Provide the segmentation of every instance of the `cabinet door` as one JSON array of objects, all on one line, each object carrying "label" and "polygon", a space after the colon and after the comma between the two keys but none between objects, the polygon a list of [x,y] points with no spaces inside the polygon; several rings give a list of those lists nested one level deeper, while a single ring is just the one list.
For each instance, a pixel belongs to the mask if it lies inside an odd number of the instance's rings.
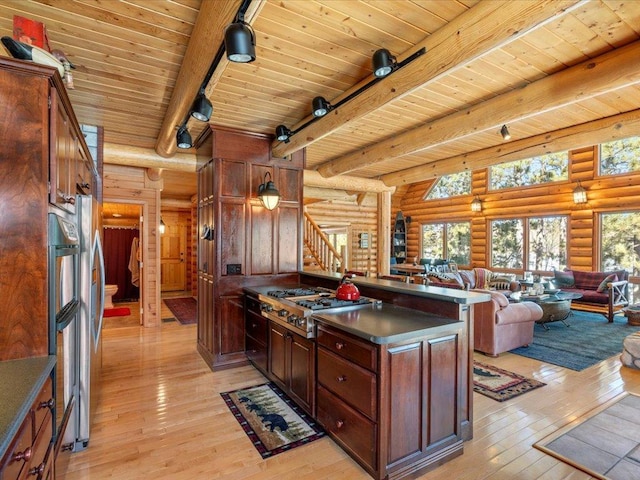
[{"label": "cabinet door", "polygon": [[275,324],[271,323],[270,325],[269,336],[270,354],[269,359],[269,370],[272,376],[281,387],[286,389],[286,341],[289,334],[287,330]]},{"label": "cabinet door", "polygon": [[55,95],[52,95],[52,125],[54,138],[51,150],[51,162],[50,166],[52,178],[51,193],[50,202],[64,209],[73,213],[75,212],[75,143],[71,125],[67,114],[63,107],[57,100]]},{"label": "cabinet door", "polygon": [[290,334],[290,338],[288,344],[290,365],[289,372],[289,387],[291,396],[300,405],[312,413],[315,402],[314,394],[315,380],[315,343],[303,337],[296,334]]}]

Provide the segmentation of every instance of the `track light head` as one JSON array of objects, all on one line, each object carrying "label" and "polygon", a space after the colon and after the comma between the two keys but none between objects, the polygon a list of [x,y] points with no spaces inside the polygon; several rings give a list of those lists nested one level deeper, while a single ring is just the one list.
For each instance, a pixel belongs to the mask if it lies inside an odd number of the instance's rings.
[{"label": "track light head", "polygon": [[383,48],[378,50],[374,52],[372,59],[373,71],[374,76],[378,78],[383,78],[393,72],[397,67],[396,57],[392,56],[389,50]]},{"label": "track light head", "polygon": [[238,63],[247,63],[252,62],[256,59],[255,50],[255,35],[251,27],[241,19],[228,25],[225,30],[224,37],[224,41],[227,57],[230,61]]},{"label": "track light head", "polygon": [[502,126],[500,132],[504,141],[509,140],[511,139],[511,135],[506,124]]},{"label": "track light head", "polygon": [[204,122],[208,122],[210,118],[213,111],[213,108],[211,103],[203,92],[200,92],[194,101],[191,111],[191,116],[200,121]]},{"label": "track light head", "polygon": [[176,136],[177,140],[177,147],[181,149],[187,149],[192,148],[193,144],[191,136],[189,132],[184,125],[179,128]]},{"label": "track light head", "polygon": [[321,117],[326,115],[332,108],[331,104],[322,96],[318,96],[313,99],[312,104],[312,111],[314,117]]},{"label": "track light head", "polygon": [[292,133],[290,129],[289,129],[284,125],[278,125],[276,128],[276,139],[285,143],[289,143]]}]

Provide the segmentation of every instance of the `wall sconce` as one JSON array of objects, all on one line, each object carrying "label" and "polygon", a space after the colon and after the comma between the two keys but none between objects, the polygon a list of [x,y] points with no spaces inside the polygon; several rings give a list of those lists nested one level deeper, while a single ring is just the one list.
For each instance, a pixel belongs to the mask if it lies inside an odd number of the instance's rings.
[{"label": "wall sconce", "polygon": [[177,147],[181,149],[187,149],[192,148],[193,144],[191,136],[186,127],[186,125],[182,125],[178,130],[176,138],[177,140]]},{"label": "wall sconce", "polygon": [[202,89],[194,101],[191,111],[191,116],[196,119],[203,122],[208,122],[210,118],[213,111],[213,108],[211,103],[206,96]]},{"label": "wall sconce", "polygon": [[[269,210],[273,210],[278,206],[280,199],[280,194],[271,180],[271,174],[267,171],[264,177],[264,183],[259,185],[258,192],[258,197],[265,208]],[[267,182],[267,175],[270,178]]]},{"label": "wall sconce", "polygon": [[239,13],[235,22],[228,25],[225,30],[224,37],[224,41],[227,57],[231,61],[237,63],[247,63],[252,62],[256,59],[255,52],[255,34],[253,30],[248,24],[244,22],[244,13]]},{"label": "wall sconce", "polygon": [[506,124],[501,127],[500,133],[504,141],[505,140],[506,141],[511,139],[511,135]]},{"label": "wall sconce", "polygon": [[286,142],[284,143],[289,143],[292,133],[290,129],[289,129],[284,125],[278,125],[276,128],[276,139],[279,141]]},{"label": "wall sconce", "polygon": [[333,108],[329,102],[322,96],[318,96],[313,99],[312,104],[312,111],[314,117],[321,117],[326,115]]},{"label": "wall sconce", "polygon": [[478,196],[477,194],[473,200],[472,200],[471,204],[471,208],[472,212],[481,212],[482,210],[482,202]]},{"label": "wall sconce", "polygon": [[161,217],[159,228],[159,232],[161,235],[165,233],[166,226]]},{"label": "wall sconce", "polygon": [[396,57],[392,55],[388,50],[383,48],[378,50],[374,52],[372,59],[373,71],[373,75],[378,78],[382,78],[385,77],[394,71],[397,67]]},{"label": "wall sconce", "polygon": [[582,186],[580,181],[578,179],[577,185],[573,191],[573,199],[575,204],[579,204],[586,203],[587,201],[587,194],[586,190]]}]

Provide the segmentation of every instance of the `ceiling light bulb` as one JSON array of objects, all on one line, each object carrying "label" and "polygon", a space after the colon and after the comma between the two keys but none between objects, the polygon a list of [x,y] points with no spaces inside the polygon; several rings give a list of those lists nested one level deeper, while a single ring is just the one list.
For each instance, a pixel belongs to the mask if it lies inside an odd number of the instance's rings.
[{"label": "ceiling light bulb", "polygon": [[230,61],[238,63],[247,63],[252,62],[256,59],[255,50],[255,36],[253,31],[250,26],[243,21],[239,21],[230,24],[226,27],[224,35],[224,41],[227,57]]},{"label": "ceiling light bulb", "polygon": [[388,50],[383,48],[375,51],[372,58],[373,70],[374,77],[381,78],[388,76],[397,66],[396,59]]},{"label": "ceiling light bulb", "polygon": [[318,96],[313,99],[312,104],[312,111],[314,117],[321,117],[326,115],[331,108],[330,104],[323,96]]}]

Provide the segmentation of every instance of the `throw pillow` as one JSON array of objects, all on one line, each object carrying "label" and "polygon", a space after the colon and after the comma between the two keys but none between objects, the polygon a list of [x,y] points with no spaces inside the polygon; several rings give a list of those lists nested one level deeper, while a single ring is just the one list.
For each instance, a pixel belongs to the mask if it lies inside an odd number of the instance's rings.
[{"label": "throw pillow", "polygon": [[490,270],[483,268],[473,268],[476,276],[475,288],[485,289],[489,289],[489,281],[491,277],[492,272]]},{"label": "throw pillow", "polygon": [[619,280],[616,274],[610,274],[603,280],[597,288],[596,291],[600,293],[602,293],[608,291],[608,289],[607,284],[611,282],[615,282]]},{"label": "throw pillow", "polygon": [[491,282],[490,283],[490,289],[501,290],[510,290],[511,282],[507,281],[506,282],[502,281],[493,281]]},{"label": "throw pillow", "polygon": [[459,274],[451,272],[447,273],[433,272],[428,272],[427,277],[431,282],[438,283],[449,284],[454,285],[460,287],[464,287],[464,284]]},{"label": "throw pillow", "polygon": [[564,287],[569,288],[575,286],[575,281],[573,273],[571,270],[566,271],[562,271],[554,270],[554,283],[558,289]]}]

